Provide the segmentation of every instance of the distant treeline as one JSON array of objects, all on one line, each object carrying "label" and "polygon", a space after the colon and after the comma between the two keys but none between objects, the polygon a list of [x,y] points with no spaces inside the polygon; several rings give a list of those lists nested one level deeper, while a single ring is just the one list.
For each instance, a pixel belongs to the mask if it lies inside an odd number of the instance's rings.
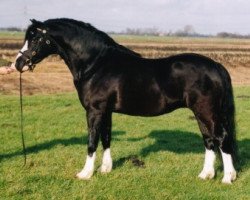
[{"label": "distant treeline", "polygon": [[21,32],[26,31],[26,29],[22,29],[17,27],[9,27],[5,28],[0,28],[0,31],[4,31],[15,32]]},{"label": "distant treeline", "polygon": [[224,32],[220,32],[214,35],[208,34],[201,34],[196,32],[192,25],[186,25],[183,29],[175,31],[169,31],[167,32],[161,31],[157,28],[127,28],[127,29],[123,31],[118,33],[114,32],[110,32],[114,34],[134,35],[139,35],[158,36],[163,36],[182,37],[210,37],[229,38],[245,38],[250,39],[250,34],[246,35],[239,34],[235,33]]},{"label": "distant treeline", "polygon": [[224,32],[220,32],[219,34],[218,32],[216,36],[218,37],[225,38],[242,38],[245,39],[243,38],[248,39],[250,38],[250,34],[246,35],[244,35],[233,33]]},{"label": "distant treeline", "polygon": [[[149,36],[163,36],[182,37],[210,37],[229,38],[237,38],[250,39],[250,34],[246,35],[239,34],[235,33],[224,32],[220,32],[215,35],[211,35],[201,34],[196,32],[192,25],[187,25],[181,30],[173,31],[175,32],[169,31],[167,32],[161,31],[157,28],[128,28],[125,30],[120,32],[116,32],[110,31],[107,33],[114,34],[132,35]],[[16,27],[9,27],[7,28],[0,28],[0,31],[19,32],[23,32],[27,30]]]}]

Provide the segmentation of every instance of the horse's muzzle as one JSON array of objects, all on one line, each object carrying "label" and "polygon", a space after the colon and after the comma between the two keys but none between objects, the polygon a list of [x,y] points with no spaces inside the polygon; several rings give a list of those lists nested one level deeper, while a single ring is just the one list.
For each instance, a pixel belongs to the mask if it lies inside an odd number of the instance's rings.
[{"label": "horse's muzzle", "polygon": [[28,70],[29,68],[27,65],[27,63],[25,59],[21,56],[22,57],[17,58],[16,62],[15,63],[15,67],[19,72],[23,72]]}]

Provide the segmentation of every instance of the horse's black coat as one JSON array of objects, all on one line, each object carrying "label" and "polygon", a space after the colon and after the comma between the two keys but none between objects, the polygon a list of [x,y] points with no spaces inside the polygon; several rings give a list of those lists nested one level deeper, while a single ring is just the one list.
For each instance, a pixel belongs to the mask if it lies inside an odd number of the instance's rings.
[{"label": "horse's black coat", "polygon": [[104,149],[110,148],[111,132],[111,118],[112,112],[125,113],[123,114],[142,116],[155,116],[170,112],[176,109],[186,107],[192,110],[197,120],[204,139],[204,143],[207,149],[212,149],[219,147],[225,152],[235,156],[236,145],[235,140],[234,109],[234,105],[232,89],[230,77],[228,73],[222,65],[206,57],[195,54],[182,54],[159,59],[149,59],[143,58],[138,54],[118,44],[106,34],[85,23],[69,19],[54,19],[43,22],[38,22],[34,20],[32,25],[28,29],[25,38],[29,43],[29,49],[23,53],[23,56],[19,57],[16,62],[16,67],[21,71],[25,64],[32,66],[50,54],[59,54],[68,66],[73,76],[75,85],[81,102],[87,113],[87,120],[89,132],[88,153],[91,156],[96,150],[100,136]]}]

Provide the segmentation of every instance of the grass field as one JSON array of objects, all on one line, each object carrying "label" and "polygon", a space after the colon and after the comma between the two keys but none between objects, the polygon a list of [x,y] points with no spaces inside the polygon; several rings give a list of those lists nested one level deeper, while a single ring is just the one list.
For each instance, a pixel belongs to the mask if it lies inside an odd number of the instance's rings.
[{"label": "grass field", "polygon": [[[101,161],[101,148],[99,148],[95,175],[90,181],[81,181],[74,178],[75,174],[82,168],[86,154],[86,142],[87,138],[85,114],[79,102],[75,93],[52,95],[44,95],[26,96],[24,100],[25,126],[25,137],[28,153],[27,165],[23,167],[23,161],[21,145],[21,139],[19,128],[19,110],[18,97],[2,95],[0,99],[0,126],[1,130],[0,139],[1,143],[0,148],[0,174],[0,199],[228,199],[250,199],[250,168],[250,135],[249,131],[250,105],[250,87],[235,87],[235,96],[237,112],[236,118],[238,127],[237,132],[241,159],[238,180],[232,185],[222,185],[221,180],[223,175],[220,161],[216,163],[217,176],[214,180],[208,181],[199,180],[197,176],[203,166],[204,148],[198,127],[189,110],[183,109],[161,117],[149,118],[132,117],[117,114],[113,114],[113,129],[112,154],[114,162],[114,169],[109,175],[101,175],[98,171]],[[146,164],[144,168],[134,166],[128,158],[135,155]]]}]

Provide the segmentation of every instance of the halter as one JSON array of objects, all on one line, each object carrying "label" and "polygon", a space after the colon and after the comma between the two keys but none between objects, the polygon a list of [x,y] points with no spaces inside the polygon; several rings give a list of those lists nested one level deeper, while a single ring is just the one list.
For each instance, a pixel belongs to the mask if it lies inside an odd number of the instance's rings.
[{"label": "halter", "polygon": [[[24,136],[24,125],[23,108],[23,94],[22,77],[22,73],[20,73],[19,82],[20,86],[19,90],[20,88],[20,128],[23,151],[24,161],[24,166],[26,165],[27,157],[27,153]],[[33,71],[34,67],[36,66],[32,64],[32,57],[36,55],[38,48],[37,46],[33,52],[32,50],[31,57],[24,52],[20,50],[19,53],[21,53],[26,59],[26,63],[29,62],[28,66],[31,71]],[[46,30],[37,29],[38,31],[42,31],[43,34],[46,34]],[[47,39],[46,42],[47,45],[51,45],[49,44],[51,43],[49,39]],[[52,41],[52,38],[51,39]]]},{"label": "halter", "polygon": [[[27,64],[28,62],[28,66],[31,71],[33,71],[33,70],[35,66],[32,62],[32,58],[36,55],[39,48],[38,44],[31,53],[31,56],[26,53],[27,51],[27,50],[23,52],[23,51],[20,50],[19,53],[23,54],[21,55],[25,57],[26,61]],[[42,41],[43,37],[45,39],[45,43],[48,45],[52,44],[51,43],[51,40],[54,40],[46,34],[48,32],[44,29],[37,28],[37,30],[43,34],[40,38],[39,41]]]}]

